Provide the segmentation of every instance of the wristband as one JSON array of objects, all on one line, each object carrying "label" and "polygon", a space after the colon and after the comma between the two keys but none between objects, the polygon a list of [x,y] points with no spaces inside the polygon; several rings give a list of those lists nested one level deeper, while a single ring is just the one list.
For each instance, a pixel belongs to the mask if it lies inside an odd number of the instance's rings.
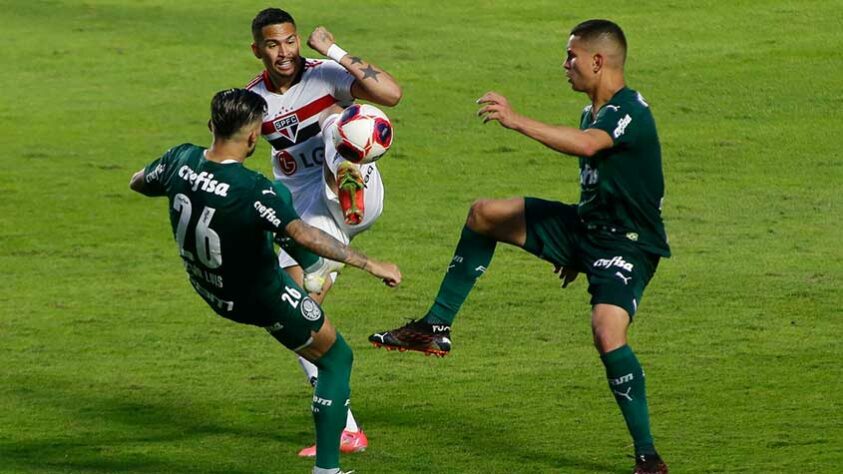
[{"label": "wristband", "polygon": [[331,59],[338,63],[339,63],[342,58],[348,53],[340,47],[335,43],[329,47],[327,51],[326,56]]}]

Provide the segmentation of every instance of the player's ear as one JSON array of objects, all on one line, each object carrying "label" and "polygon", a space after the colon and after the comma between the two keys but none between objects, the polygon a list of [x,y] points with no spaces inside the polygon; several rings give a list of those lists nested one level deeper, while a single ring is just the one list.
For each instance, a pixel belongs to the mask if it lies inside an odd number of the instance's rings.
[{"label": "player's ear", "polygon": [[260,137],[261,131],[260,127],[251,130],[247,138],[247,142],[249,147],[251,148],[251,147],[255,146]]},{"label": "player's ear", "polygon": [[260,52],[256,43],[254,41],[251,45],[251,48],[254,56],[259,59],[262,59],[261,56]]},{"label": "player's ear", "polygon": [[593,72],[596,73],[600,71],[604,65],[605,61],[605,59],[603,55],[598,53],[592,56],[592,64]]},{"label": "player's ear", "polygon": [[213,128],[212,120],[210,118],[207,123],[208,130],[213,134],[214,131]]}]

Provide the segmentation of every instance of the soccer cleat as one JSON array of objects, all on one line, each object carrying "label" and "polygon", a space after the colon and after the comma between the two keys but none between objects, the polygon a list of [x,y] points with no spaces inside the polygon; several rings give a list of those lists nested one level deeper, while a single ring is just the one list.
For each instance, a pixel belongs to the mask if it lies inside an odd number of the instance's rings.
[{"label": "soccer cleat", "polygon": [[668,468],[658,454],[641,454],[635,456],[636,464],[632,474],[668,474]]},{"label": "soccer cleat", "polygon": [[343,213],[345,223],[349,225],[356,225],[361,223],[364,217],[365,207],[364,191],[365,185],[359,171],[350,162],[342,162],[337,171],[338,195],[340,206]]},{"label": "soccer cleat", "polygon": [[[341,435],[340,444],[340,452],[346,454],[361,452],[366,450],[368,446],[368,441],[367,437],[363,431],[353,432],[344,430]],[[316,445],[312,445],[301,450],[297,455],[301,457],[316,457]]]},{"label": "soccer cleat", "polygon": [[314,263],[315,269],[309,268],[310,271],[305,271],[303,286],[308,293],[321,294],[326,279],[329,278],[331,273],[338,272],[344,267],[343,263],[338,262],[324,258],[320,258],[318,266]]},{"label": "soccer cleat", "polygon": [[430,324],[423,321],[411,320],[408,324],[395,329],[369,335],[369,341],[377,348],[383,347],[390,351],[395,350],[402,352],[409,350],[421,352],[427,355],[436,355],[442,358],[451,351],[450,325],[442,324]]}]

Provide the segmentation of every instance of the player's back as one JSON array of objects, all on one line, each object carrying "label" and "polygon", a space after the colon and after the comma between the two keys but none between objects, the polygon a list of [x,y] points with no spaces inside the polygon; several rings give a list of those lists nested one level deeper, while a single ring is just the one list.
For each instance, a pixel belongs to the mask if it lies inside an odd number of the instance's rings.
[{"label": "player's back", "polygon": [[274,254],[271,229],[283,230],[285,224],[298,216],[278,210],[289,207],[289,192],[281,185],[272,183],[261,175],[245,168],[238,162],[215,163],[204,158],[205,149],[194,145],[186,144],[172,149],[150,167],[150,178],[159,182],[161,194],[166,194],[170,200],[169,212],[173,233],[191,283],[195,289],[217,313],[231,319],[242,321],[261,307],[263,294],[281,292],[281,278]]}]

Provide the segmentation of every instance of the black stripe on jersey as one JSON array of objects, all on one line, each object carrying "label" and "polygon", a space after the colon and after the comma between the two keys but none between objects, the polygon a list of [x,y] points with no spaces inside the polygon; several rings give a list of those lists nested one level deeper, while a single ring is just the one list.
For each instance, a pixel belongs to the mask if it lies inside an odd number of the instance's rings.
[{"label": "black stripe on jersey", "polygon": [[299,128],[298,131],[295,142],[292,141],[283,136],[269,141],[269,142],[275,150],[282,150],[294,145],[301,143],[311,138],[320,132],[320,127],[318,121],[316,121],[311,124],[303,128]]}]

